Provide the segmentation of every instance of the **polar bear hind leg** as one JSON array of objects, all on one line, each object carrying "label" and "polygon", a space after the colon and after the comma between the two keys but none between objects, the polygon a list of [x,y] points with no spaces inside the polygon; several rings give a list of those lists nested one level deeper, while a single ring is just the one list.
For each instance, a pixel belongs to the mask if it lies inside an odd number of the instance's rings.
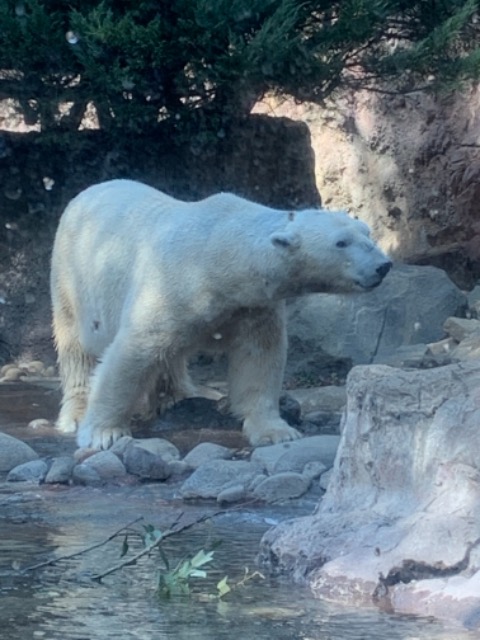
[{"label": "polar bear hind leg", "polygon": [[136,412],[142,420],[150,420],[163,413],[182,400],[189,398],[201,397],[216,401],[223,398],[224,394],[210,387],[193,383],[188,370],[188,358],[184,356],[176,356],[149,381],[149,389],[144,393]]},{"label": "polar bear hind leg", "polygon": [[285,306],[283,302],[269,308],[243,310],[237,317],[229,329],[232,337],[228,346],[229,372],[228,376],[230,407],[232,412],[243,420],[243,431],[252,446],[267,445],[296,439],[302,436],[296,429],[289,426],[279,415],[279,401],[286,358],[287,344]]},{"label": "polar bear hind leg", "polygon": [[55,426],[63,433],[74,433],[83,417],[87,408],[89,392],[89,382],[92,371],[96,363],[96,358],[85,352],[80,342],[74,315],[67,303],[60,305],[54,305],[53,318],[54,335],[57,351],[59,368],[62,390],[62,406]]}]

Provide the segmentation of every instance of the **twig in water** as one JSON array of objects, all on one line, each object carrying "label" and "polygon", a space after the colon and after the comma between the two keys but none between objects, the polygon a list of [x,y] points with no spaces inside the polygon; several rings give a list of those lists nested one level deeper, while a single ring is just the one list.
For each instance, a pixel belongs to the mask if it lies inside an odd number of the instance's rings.
[{"label": "twig in water", "polygon": [[57,557],[22,569],[22,572],[27,572],[55,564],[61,561],[70,559],[79,556],[104,545],[112,540],[128,528],[144,519],[142,515],[134,520],[123,526],[103,540],[79,551],[69,554]]},{"label": "twig in water", "polygon": [[[212,518],[225,514],[229,510],[220,510],[211,514],[206,514],[195,520],[178,527],[173,527],[167,530],[153,542],[131,558],[123,560],[109,569],[92,577],[93,580],[100,581],[105,577],[127,566],[130,566],[135,564],[144,556],[148,555],[153,549],[157,547],[167,538],[184,531],[194,526]],[[179,517],[175,524],[179,522]]]}]

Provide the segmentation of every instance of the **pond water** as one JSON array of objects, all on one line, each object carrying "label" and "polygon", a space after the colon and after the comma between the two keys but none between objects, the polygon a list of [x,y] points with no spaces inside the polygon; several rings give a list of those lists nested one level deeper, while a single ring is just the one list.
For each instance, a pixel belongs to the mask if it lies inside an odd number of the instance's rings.
[{"label": "pond water", "polygon": [[[176,497],[176,486],[165,483],[100,488],[15,485],[0,482],[0,640],[158,640],[255,638],[259,640],[471,640],[479,636],[463,630],[449,628],[435,620],[391,615],[374,608],[370,610],[339,607],[314,599],[308,589],[277,579],[256,577],[219,599],[215,587],[225,575],[232,586],[256,570],[255,559],[262,534],[275,522],[312,512],[315,501],[297,501],[285,507],[242,506],[193,526],[165,540],[162,548],[171,566],[203,549],[215,547],[213,561],[206,566],[207,577],[192,579],[190,594],[161,598],[156,591],[156,582],[163,563],[160,553],[156,553],[97,582],[91,576],[118,564],[122,549],[123,535],[80,555],[31,571],[24,571],[25,567],[90,548],[138,518],[160,530],[168,529],[176,522],[188,524],[216,511],[217,506],[205,502],[186,504]],[[73,452],[73,439],[62,439],[54,432],[31,432],[25,427],[29,420],[38,417],[52,418],[58,408],[58,398],[48,389],[12,386],[0,390],[0,429],[29,442],[42,456]],[[129,555],[142,548],[141,540],[129,536]]]},{"label": "pond water", "polygon": [[[161,598],[156,591],[156,582],[159,568],[164,566],[159,554],[143,558],[139,563],[108,576],[100,584],[92,579],[92,575],[117,564],[120,559],[123,536],[77,557],[26,573],[15,570],[51,557],[64,555],[88,547],[110,535],[120,522],[127,523],[133,512],[102,519],[95,507],[88,513],[91,491],[81,491],[69,499],[67,492],[51,501],[42,496],[23,502],[25,519],[0,524],[0,639],[25,640],[32,638],[51,640],[150,640],[194,638],[209,640],[236,638],[326,640],[394,639],[409,640],[464,640],[475,637],[462,630],[448,629],[437,621],[389,615],[380,611],[341,608],[314,599],[307,589],[277,580],[257,577],[234,589],[220,600],[216,595],[216,585],[226,574],[231,585],[241,581],[247,568],[251,575],[256,569],[254,561],[261,535],[282,514],[260,510],[231,512],[198,525],[164,541],[163,549],[172,566],[178,561],[220,543],[215,549],[213,562],[206,566],[207,578],[191,579],[191,594]],[[37,517],[43,512],[49,512],[50,520],[64,521],[63,525],[52,527]],[[149,496],[140,492],[139,508],[145,507]],[[19,507],[14,502],[8,506],[10,513]],[[148,521],[157,526],[150,513]]]}]

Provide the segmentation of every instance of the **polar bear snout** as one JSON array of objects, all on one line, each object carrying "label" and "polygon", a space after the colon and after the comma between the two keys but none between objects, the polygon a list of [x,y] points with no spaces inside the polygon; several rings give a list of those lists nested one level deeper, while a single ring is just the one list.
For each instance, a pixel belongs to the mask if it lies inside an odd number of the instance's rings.
[{"label": "polar bear snout", "polygon": [[389,272],[393,265],[390,260],[386,260],[376,267],[373,273],[369,276],[365,276],[362,278],[356,280],[355,284],[364,290],[370,290],[380,285],[385,277]]}]

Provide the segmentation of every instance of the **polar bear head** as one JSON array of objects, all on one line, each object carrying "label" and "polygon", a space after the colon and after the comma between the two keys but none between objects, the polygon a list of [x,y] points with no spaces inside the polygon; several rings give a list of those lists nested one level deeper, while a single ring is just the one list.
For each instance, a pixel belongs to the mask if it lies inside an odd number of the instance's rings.
[{"label": "polar bear head", "polygon": [[319,292],[348,292],[369,290],[379,285],[390,270],[392,263],[371,238],[369,227],[362,221],[352,218],[344,212],[331,212],[323,210],[306,210],[289,214],[287,224],[284,230],[271,234],[270,239],[277,251],[283,253],[283,259],[289,264],[292,295]]}]

